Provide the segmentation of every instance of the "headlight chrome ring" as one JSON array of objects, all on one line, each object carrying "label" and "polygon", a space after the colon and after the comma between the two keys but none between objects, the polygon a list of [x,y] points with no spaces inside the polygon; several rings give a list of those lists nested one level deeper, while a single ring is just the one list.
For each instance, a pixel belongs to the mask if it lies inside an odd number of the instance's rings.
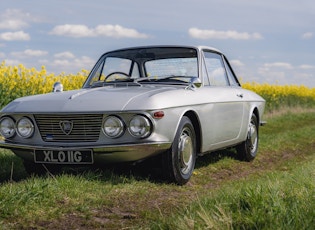
[{"label": "headlight chrome ring", "polygon": [[0,121],[0,132],[3,137],[8,138],[12,137],[14,136],[16,132],[15,127],[15,122],[12,118],[8,117],[2,117]]},{"label": "headlight chrome ring", "polygon": [[31,137],[34,133],[34,126],[32,122],[29,118],[25,117],[21,117],[23,118],[19,119],[16,125],[16,129],[19,136],[23,138],[27,138]]},{"label": "headlight chrome ring", "polygon": [[119,117],[110,115],[105,118],[103,122],[103,128],[102,126],[103,133],[107,136],[111,138],[116,138],[120,137],[123,133],[125,129],[124,123],[123,122]]},{"label": "headlight chrome ring", "polygon": [[149,119],[142,115],[136,115],[130,120],[129,125],[129,133],[133,136],[139,138],[144,138],[148,137],[151,133],[152,129],[151,123]]}]

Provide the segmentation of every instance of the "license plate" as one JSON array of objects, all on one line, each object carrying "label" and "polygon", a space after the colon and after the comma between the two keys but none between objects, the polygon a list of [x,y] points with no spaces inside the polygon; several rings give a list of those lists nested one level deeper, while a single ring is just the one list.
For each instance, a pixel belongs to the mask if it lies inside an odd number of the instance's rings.
[{"label": "license plate", "polygon": [[45,163],[64,164],[92,164],[93,162],[93,157],[92,150],[35,150],[34,154],[35,156],[35,162],[38,163]]}]

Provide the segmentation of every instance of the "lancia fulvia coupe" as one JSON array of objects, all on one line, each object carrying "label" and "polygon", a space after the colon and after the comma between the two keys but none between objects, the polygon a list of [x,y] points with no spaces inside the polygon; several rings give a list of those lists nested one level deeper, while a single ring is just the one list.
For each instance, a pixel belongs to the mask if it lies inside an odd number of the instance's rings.
[{"label": "lancia fulvia coupe", "polygon": [[152,157],[157,157],[161,163],[160,170],[168,181],[181,185],[189,181],[193,173],[197,156],[226,148],[235,147],[237,156],[242,160],[251,161],[256,157],[259,140],[259,127],[263,122],[262,117],[266,101],[254,92],[243,89],[225,55],[215,48],[200,46],[144,46],[115,50],[102,55],[91,71],[81,89],[68,91],[63,91],[63,86],[59,83],[55,84],[51,93],[24,97],[14,100],[0,111],[0,132],[2,136],[0,147],[10,149],[23,160],[27,172],[38,172],[43,166],[46,170],[51,166],[102,164],[116,162],[139,162]]}]

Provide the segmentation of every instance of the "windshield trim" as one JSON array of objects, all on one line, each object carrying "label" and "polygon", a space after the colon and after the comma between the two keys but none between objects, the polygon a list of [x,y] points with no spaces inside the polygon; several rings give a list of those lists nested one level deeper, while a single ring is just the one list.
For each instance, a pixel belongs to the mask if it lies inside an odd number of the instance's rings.
[{"label": "windshield trim", "polygon": [[[199,64],[199,51],[197,47],[187,46],[151,46],[147,47],[139,47],[124,49],[117,50],[105,53],[99,59],[93,68],[85,82],[82,88],[91,88],[93,84],[93,79],[99,70],[100,73],[100,67],[102,72],[104,71],[104,67],[105,59],[109,57],[123,58],[130,60],[133,64],[132,66],[139,68],[139,76],[142,80],[142,78],[147,78],[145,70],[144,63],[148,61],[164,59],[173,58],[183,58],[187,57],[196,58],[196,76],[193,77],[199,77],[199,72],[198,68]],[[131,66],[128,75],[132,72]]]}]

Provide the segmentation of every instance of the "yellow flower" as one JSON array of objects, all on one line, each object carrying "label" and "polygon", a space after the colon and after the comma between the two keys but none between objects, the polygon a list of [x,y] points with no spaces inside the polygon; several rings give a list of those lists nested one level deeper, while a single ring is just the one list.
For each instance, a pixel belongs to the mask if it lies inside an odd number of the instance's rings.
[{"label": "yellow flower", "polygon": [[[0,63],[0,108],[16,98],[29,95],[39,94],[51,92],[54,83],[58,81],[64,85],[64,90],[69,90],[78,89],[82,87],[85,80],[89,73],[89,70],[82,70],[76,74],[66,74],[63,72],[58,75],[51,73],[47,73],[46,67],[43,65],[39,71],[34,68],[26,68],[24,65],[20,64],[16,66],[7,66],[4,61]],[[242,84],[243,88],[253,91],[262,96],[266,101],[266,110],[270,111],[284,107],[291,106],[296,106],[315,107],[315,88],[311,88],[301,85],[280,85],[260,84],[253,82],[247,82]]]}]

